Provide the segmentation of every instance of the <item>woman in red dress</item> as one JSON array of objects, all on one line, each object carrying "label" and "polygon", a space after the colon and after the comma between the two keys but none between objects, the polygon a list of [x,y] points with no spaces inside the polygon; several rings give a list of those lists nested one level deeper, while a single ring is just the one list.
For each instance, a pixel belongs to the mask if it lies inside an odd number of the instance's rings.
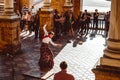
[{"label": "woman in red dress", "polygon": [[53,54],[53,52],[51,50],[48,45],[51,44],[54,46],[56,46],[61,47],[62,45],[61,44],[57,44],[52,41],[53,35],[54,37],[54,32],[52,32],[52,31],[48,33],[46,29],[47,23],[43,26],[44,36],[42,40],[42,44],[40,48],[40,57],[39,62],[40,70],[45,72],[51,70],[53,68],[54,64],[53,57],[54,59]]}]

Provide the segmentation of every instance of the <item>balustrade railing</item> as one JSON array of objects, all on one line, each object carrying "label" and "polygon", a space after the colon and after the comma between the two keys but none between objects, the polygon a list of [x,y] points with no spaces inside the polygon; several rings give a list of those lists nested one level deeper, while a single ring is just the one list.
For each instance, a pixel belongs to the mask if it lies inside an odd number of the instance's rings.
[{"label": "balustrade railing", "polygon": [[[98,19],[98,30],[104,30],[105,28],[105,20],[103,19]],[[93,21],[93,19],[91,19],[91,22],[89,28],[95,30],[96,28],[94,27],[96,27]]]},{"label": "balustrade railing", "polygon": [[98,23],[98,27],[96,29],[96,26],[93,22],[93,12],[90,12],[92,16],[91,21],[89,27],[89,33],[93,33],[94,31],[98,32],[95,34],[99,34],[104,35],[106,32],[105,22],[104,18],[106,13],[104,12],[99,12]]}]

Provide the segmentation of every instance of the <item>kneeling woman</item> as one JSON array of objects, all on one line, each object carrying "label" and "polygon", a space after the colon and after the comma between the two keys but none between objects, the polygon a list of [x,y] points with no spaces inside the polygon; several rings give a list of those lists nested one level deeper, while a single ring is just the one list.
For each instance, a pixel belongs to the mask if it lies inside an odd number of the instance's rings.
[{"label": "kneeling woman", "polygon": [[53,53],[50,49],[48,45],[51,44],[54,46],[56,46],[61,47],[62,45],[61,44],[57,44],[52,41],[53,35],[54,37],[54,32],[52,32],[52,31],[48,33],[46,29],[47,23],[43,26],[44,36],[42,40],[42,44],[40,48],[40,57],[39,62],[40,70],[45,72],[48,71],[53,68],[54,64],[53,57]]}]

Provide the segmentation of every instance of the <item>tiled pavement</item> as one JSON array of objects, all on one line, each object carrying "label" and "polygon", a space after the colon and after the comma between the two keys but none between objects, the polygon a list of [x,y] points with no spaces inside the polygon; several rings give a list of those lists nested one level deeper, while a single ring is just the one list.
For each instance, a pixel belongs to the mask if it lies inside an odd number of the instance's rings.
[{"label": "tiled pavement", "polygon": [[[96,64],[99,59],[99,57],[103,55],[103,53],[104,45],[103,47],[104,42],[104,38],[103,38],[99,35],[92,40],[88,37],[87,41],[85,42],[81,45],[77,45],[77,47],[73,47],[73,45],[72,43],[68,43],[63,49],[61,48],[55,48],[51,46],[55,56],[56,56],[54,60],[55,61],[55,65],[53,69],[50,72],[56,73],[57,72],[60,70],[59,67],[59,63],[62,61],[67,61],[67,62],[69,66],[67,71],[75,76],[75,80],[94,80],[94,75],[91,71],[91,70]],[[23,72],[24,73],[28,72],[28,75],[30,70],[36,71],[36,72],[31,74],[31,76],[36,75],[34,76],[39,76],[40,73],[38,63],[37,65],[39,58],[39,52],[40,42],[38,39],[34,39],[34,36],[32,35],[28,35],[28,33],[23,33],[21,34],[22,38],[21,40],[22,44],[22,52],[19,53],[15,55],[13,60],[8,60],[8,57],[4,56],[6,55],[1,55],[0,58],[0,80],[38,80],[37,78],[33,78],[29,76],[23,76]],[[63,36],[61,39],[56,42],[58,42],[63,44],[63,47],[66,43],[66,40]],[[13,75],[15,79],[12,79],[12,64],[14,65],[14,71],[15,75]],[[48,80],[53,80],[53,75],[47,79]],[[13,63],[11,63],[12,61]]]},{"label": "tiled pavement", "polygon": [[[65,46],[55,58],[54,61],[55,61],[55,65],[52,71],[51,69],[51,72],[55,73],[59,71],[60,70],[59,65],[61,61],[66,61],[68,64],[68,72],[74,75],[75,79],[76,80],[95,80],[95,77],[91,70],[91,69],[95,67],[101,55],[102,57],[103,53],[104,45],[103,47],[104,41],[104,39],[100,36],[96,36],[96,38],[95,38],[92,40],[91,40],[88,38],[86,42],[85,42],[81,45],[77,45],[77,47],[73,47],[73,45],[72,47],[73,43],[70,43]],[[51,76],[51,77],[46,80],[53,80],[53,76]]]}]

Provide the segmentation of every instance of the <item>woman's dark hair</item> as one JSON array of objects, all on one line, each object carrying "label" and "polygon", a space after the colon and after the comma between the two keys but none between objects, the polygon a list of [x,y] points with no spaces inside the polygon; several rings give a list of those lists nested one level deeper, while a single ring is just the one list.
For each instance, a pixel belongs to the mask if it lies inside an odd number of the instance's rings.
[{"label": "woman's dark hair", "polygon": [[67,67],[67,63],[64,61],[60,63],[60,68],[62,69],[66,69]]},{"label": "woman's dark hair", "polygon": [[47,34],[51,35],[50,34],[54,35],[54,33],[55,32],[51,31]]}]

